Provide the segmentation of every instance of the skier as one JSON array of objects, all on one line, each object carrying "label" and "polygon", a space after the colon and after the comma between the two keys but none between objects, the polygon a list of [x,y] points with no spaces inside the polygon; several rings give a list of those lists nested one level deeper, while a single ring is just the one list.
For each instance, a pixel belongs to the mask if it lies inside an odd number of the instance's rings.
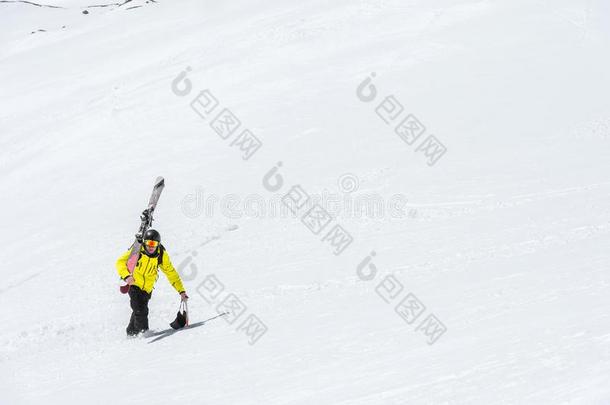
[{"label": "skier", "polygon": [[126,281],[129,286],[130,305],[133,312],[126,330],[129,337],[148,330],[148,304],[155,284],[158,278],[158,268],[160,267],[175,290],[180,294],[182,301],[186,301],[188,297],[178,273],[172,264],[169,257],[162,244],[159,232],[153,229],[148,229],[143,236],[143,242],[137,264],[132,275],[128,270],[127,263],[131,250],[124,253],[116,262],[117,271],[122,279]]}]

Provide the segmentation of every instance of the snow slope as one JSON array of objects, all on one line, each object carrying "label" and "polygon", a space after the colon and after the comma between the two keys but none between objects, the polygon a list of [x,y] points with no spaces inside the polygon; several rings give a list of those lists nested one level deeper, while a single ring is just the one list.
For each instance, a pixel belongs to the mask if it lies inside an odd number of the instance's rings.
[{"label": "snow slope", "polygon": [[[81,0],[54,0],[52,8],[17,2],[0,2],[0,186],[3,191],[0,263],[0,404],[110,403],[293,404],[610,404],[610,354],[610,250],[610,112],[609,3],[601,0],[515,1],[452,0],[268,1],[133,1],[120,6],[92,7]],[[232,292],[248,308],[232,326],[220,318],[149,344],[151,338],[126,339],[124,331],[130,312],[127,298],[119,293],[114,261],[128,247],[157,174],[167,179],[154,222],[175,265],[180,266],[189,295],[192,322],[215,316],[217,304]],[[315,236],[297,217],[246,214],[218,204],[209,216],[201,209],[200,190],[221,200],[278,201],[296,184],[310,194],[335,193],[344,201],[371,193],[386,201],[401,195],[401,215],[356,216],[343,205],[326,229]],[[223,140],[189,105],[206,88],[229,110],[263,143],[247,161],[231,139]],[[413,113],[427,129],[424,136],[409,146],[376,113],[377,106],[390,94],[405,107],[398,120]],[[151,301],[150,325],[154,330],[164,330],[178,307],[178,297],[161,275]],[[338,256],[323,237],[333,224],[343,225],[354,241]],[[426,308],[410,325],[395,312],[395,306],[411,292]],[[418,145],[431,133],[448,149],[432,167]],[[226,287],[212,306],[197,292],[211,273]],[[240,325],[253,313],[268,329],[253,345]],[[378,285],[392,274],[403,287],[389,304],[380,297]],[[362,101],[356,89],[370,75],[377,94],[373,102]],[[420,324],[433,314],[447,330],[428,337]],[[263,178],[278,163],[284,183],[277,192]],[[377,270],[372,281],[363,280],[367,255]],[[344,193],[346,177],[358,183],[351,194]],[[185,71],[191,88],[176,77]]]}]

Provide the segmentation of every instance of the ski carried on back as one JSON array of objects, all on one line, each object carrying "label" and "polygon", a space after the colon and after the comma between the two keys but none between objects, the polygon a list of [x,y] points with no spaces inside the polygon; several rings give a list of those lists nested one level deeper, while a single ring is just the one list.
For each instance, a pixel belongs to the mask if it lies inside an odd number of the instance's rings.
[{"label": "ski carried on back", "polygon": [[[143,240],[142,239],[145,232],[151,227],[153,219],[153,214],[162,191],[164,187],[164,178],[159,175],[155,181],[148,205],[140,217],[141,221],[141,224],[137,234],[135,236],[135,240],[130,249],[131,252],[127,261],[127,268],[132,275],[138,261]],[[120,292],[124,294],[128,293],[130,285],[126,285],[120,286]]]}]

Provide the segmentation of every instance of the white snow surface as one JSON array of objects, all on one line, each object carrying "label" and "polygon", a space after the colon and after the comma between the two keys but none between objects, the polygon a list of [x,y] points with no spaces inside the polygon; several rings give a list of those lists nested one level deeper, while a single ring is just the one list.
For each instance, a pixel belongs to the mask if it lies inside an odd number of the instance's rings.
[{"label": "white snow surface", "polygon": [[[162,0],[96,7],[81,0],[47,0],[53,8],[18,2],[0,2],[0,187],[2,194],[0,245],[0,404],[610,404],[610,51],[610,3],[604,0],[466,0],[256,1]],[[182,266],[192,323],[214,316],[221,301],[232,293],[248,308],[232,325],[220,318],[151,343],[152,337],[125,338],[130,309],[127,296],[119,294],[115,261],[130,245],[156,176],[166,179],[154,222],[176,267],[189,256],[194,267]],[[405,198],[407,215],[372,217],[334,213],[331,224],[316,235],[297,217],[234,215],[218,207],[210,216],[202,213],[193,197],[198,191],[243,200],[248,196],[277,201],[297,184],[309,194],[340,193],[338,179],[347,173],[359,179],[351,198],[371,193],[388,200],[397,193]],[[178,307],[178,295],[161,274],[150,302],[150,326],[153,331],[166,330]],[[421,139],[409,146],[394,132],[397,122],[411,113],[427,128]],[[226,141],[209,124],[222,107],[230,109],[242,124]],[[338,256],[323,236],[335,223],[345,227],[354,241]],[[206,88],[220,101],[213,115],[202,119],[189,104]],[[395,307],[411,292],[426,308],[411,324],[397,314]],[[375,113],[378,105],[391,94],[405,108],[398,120],[387,124]],[[247,161],[233,141],[247,127],[263,144]],[[418,146],[430,134],[444,144],[446,152],[432,167]],[[255,343],[240,326],[253,313],[268,329]],[[212,273],[226,287],[211,304],[199,293]],[[433,344],[420,325],[431,314],[447,328]],[[360,101],[355,90],[372,73],[378,94],[373,102]],[[268,191],[262,179],[279,161],[284,182],[279,191]],[[183,97],[174,93],[171,82],[188,67],[191,92]],[[392,275],[404,287],[387,304],[378,293]],[[375,279],[362,279],[356,269],[374,250]]]}]

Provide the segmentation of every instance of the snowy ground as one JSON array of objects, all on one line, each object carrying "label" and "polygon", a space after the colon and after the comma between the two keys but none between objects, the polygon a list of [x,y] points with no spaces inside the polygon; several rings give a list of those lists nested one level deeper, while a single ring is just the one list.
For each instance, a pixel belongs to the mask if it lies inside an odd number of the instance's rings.
[{"label": "snowy ground", "polygon": [[[604,0],[274,1],[135,1],[96,8],[81,0],[53,0],[56,9],[18,2],[0,2],[0,186],[3,192],[0,240],[0,403],[191,404],[610,404],[610,169],[610,3]],[[119,293],[114,261],[130,244],[154,180],[160,174],[167,180],[154,222],[186,283],[193,323],[214,316],[222,299],[237,297],[247,308],[232,325],[222,319],[151,342],[151,338],[126,339],[124,330],[130,313],[127,298]],[[334,195],[336,202],[326,204],[333,220],[316,235],[300,220],[309,204],[295,217],[256,210],[260,204],[276,204],[297,184],[309,194]],[[178,296],[161,275],[151,301],[151,328],[165,330],[178,307]],[[410,145],[393,131],[411,113],[425,126],[425,133]],[[235,134],[216,133],[209,123],[226,107],[242,122]],[[353,215],[353,202],[371,195],[385,202],[383,215]],[[337,256],[325,235],[338,223],[354,240]],[[237,138],[246,127],[263,143],[246,161]],[[209,304],[203,297],[212,273],[225,289]],[[204,89],[219,102],[214,110],[201,118],[189,104],[202,111]],[[442,156],[425,147],[431,134],[447,148]],[[408,307],[401,316],[394,310],[416,297],[425,308]],[[250,328],[254,314],[267,329]]]}]

